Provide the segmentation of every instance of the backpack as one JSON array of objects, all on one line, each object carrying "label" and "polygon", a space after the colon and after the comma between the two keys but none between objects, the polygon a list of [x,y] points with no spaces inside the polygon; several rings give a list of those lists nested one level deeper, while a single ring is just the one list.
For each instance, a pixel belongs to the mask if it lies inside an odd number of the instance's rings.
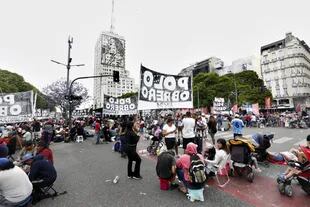
[{"label": "backpack", "polygon": [[205,166],[203,162],[197,154],[194,154],[190,156],[191,165],[190,163],[189,173],[190,181],[195,184],[203,184],[206,180],[205,170]]}]

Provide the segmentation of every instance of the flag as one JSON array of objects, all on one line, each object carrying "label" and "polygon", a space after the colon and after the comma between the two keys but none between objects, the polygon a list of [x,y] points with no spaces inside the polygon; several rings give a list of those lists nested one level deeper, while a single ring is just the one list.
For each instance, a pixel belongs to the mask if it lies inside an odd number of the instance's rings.
[{"label": "flag", "polygon": [[238,105],[237,104],[233,105],[233,107],[231,109],[231,110],[233,113],[237,113],[238,111]]},{"label": "flag", "polygon": [[271,98],[269,97],[265,97],[265,109],[270,109],[271,107]]},{"label": "flag", "polygon": [[257,102],[256,104],[252,104],[252,110],[253,114],[258,115],[259,115],[259,106]]}]

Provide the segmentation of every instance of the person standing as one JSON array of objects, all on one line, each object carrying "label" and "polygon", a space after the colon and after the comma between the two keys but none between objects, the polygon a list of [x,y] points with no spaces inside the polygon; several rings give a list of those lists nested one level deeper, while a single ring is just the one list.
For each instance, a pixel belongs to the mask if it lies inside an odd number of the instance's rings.
[{"label": "person standing", "polygon": [[96,144],[99,144],[100,138],[100,134],[101,126],[100,121],[98,118],[96,121],[95,128],[95,132]]},{"label": "person standing", "polygon": [[165,143],[167,147],[167,150],[170,150],[174,148],[176,144],[176,129],[177,131],[175,124],[174,126],[173,120],[172,118],[168,118],[167,122],[164,126],[163,129],[163,133],[162,131],[164,138],[165,136]]},{"label": "person standing", "polygon": [[239,114],[235,114],[235,118],[233,119],[231,123],[232,125],[234,135],[234,139],[235,138],[239,136],[241,137],[242,135],[243,130],[244,126],[244,125],[243,121],[239,118]]},{"label": "person standing", "polygon": [[187,145],[187,144],[191,142],[194,143],[195,139],[195,119],[192,118],[190,112],[186,112],[186,116],[183,120],[183,127],[182,131],[183,137],[183,148],[185,152]]},{"label": "person standing", "polygon": [[209,122],[207,123],[208,127],[208,133],[210,134],[212,141],[213,145],[215,145],[215,135],[217,132],[217,126],[216,128],[217,124],[216,119],[215,120],[214,116],[210,116]]},{"label": "person standing", "polygon": [[[127,172],[128,178],[129,178],[138,179],[136,180],[142,179],[142,175],[141,177],[140,172],[141,159],[136,150],[137,150],[137,144],[140,138],[138,134],[139,133],[140,125],[139,121],[135,120],[137,121],[132,121],[128,123],[127,128],[126,134],[127,142],[127,153],[128,159]],[[133,172],[132,170],[133,160],[134,162],[135,160],[135,167]]]}]

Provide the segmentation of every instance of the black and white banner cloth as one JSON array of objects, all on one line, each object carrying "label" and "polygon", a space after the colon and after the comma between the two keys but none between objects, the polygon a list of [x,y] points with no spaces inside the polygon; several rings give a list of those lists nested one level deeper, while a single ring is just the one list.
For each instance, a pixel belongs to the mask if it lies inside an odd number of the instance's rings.
[{"label": "black and white banner cloth", "polygon": [[33,117],[33,91],[28,91],[26,92],[13,93],[5,94],[0,94],[0,123],[13,123],[20,122],[29,121],[29,119]]},{"label": "black and white banner cloth", "polygon": [[104,94],[104,99],[103,114],[108,115],[128,115],[137,114],[137,96],[133,96],[128,98],[116,98],[111,96],[105,95]]},{"label": "black and white banner cloth", "polygon": [[164,74],[156,72],[145,67],[141,65],[141,73],[140,88],[138,105],[140,110],[154,109],[177,108],[193,108],[192,82],[192,76],[180,76]]}]

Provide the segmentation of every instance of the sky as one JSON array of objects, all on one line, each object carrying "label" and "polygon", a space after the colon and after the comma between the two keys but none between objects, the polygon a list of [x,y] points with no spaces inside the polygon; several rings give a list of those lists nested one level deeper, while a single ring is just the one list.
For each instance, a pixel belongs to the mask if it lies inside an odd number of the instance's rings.
[{"label": "sky", "polygon": [[[139,83],[140,64],[157,71],[176,75],[182,69],[197,62],[213,56],[220,58],[228,65],[234,60],[253,55],[259,55],[260,46],[285,38],[285,33],[290,32],[310,45],[310,23],[309,0],[299,0],[295,1],[285,0],[194,0],[115,0],[114,26],[116,31],[114,32],[126,38],[126,69],[130,71],[132,77]],[[51,59],[66,63],[67,55],[67,42],[69,34],[74,39],[72,51],[73,64],[83,64],[87,66],[72,68],[70,72],[71,79],[81,76],[93,75],[94,67],[94,49],[96,41],[101,31],[106,31],[110,30],[112,0],[30,0],[24,1],[20,0],[0,1],[0,68],[15,72],[23,76],[29,82],[40,89],[62,77],[66,77],[66,68],[51,62]],[[93,81],[88,79],[80,82],[89,89],[91,96],[93,89]]]}]

